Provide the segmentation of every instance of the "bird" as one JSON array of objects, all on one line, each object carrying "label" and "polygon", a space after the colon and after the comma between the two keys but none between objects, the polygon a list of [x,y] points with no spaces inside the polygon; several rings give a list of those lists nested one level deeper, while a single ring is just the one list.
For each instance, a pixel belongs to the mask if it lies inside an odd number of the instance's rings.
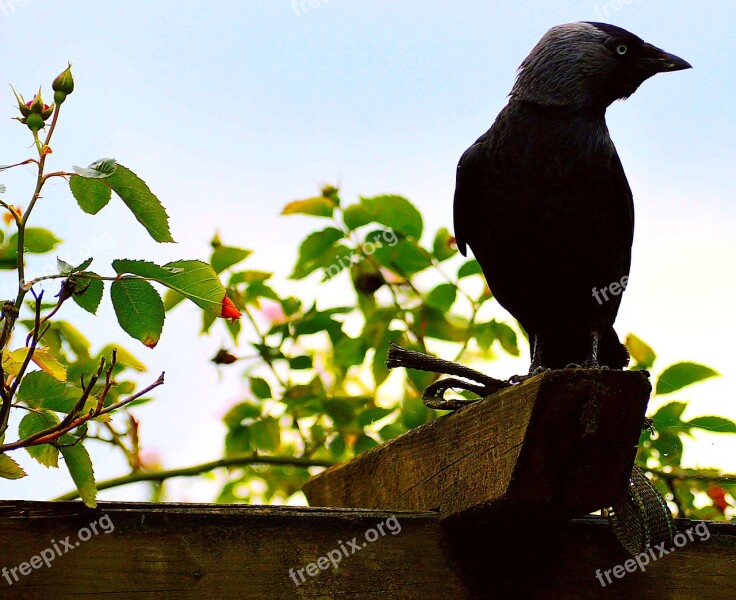
[{"label": "bird", "polygon": [[606,110],[613,102],[630,97],[643,82],[656,74],[693,68],[687,61],[658,48],[620,27],[599,22],[577,22],[552,27],[540,40],[520,66],[506,106],[501,110],[492,126],[464,152],[457,166],[454,200],[454,228],[458,248],[465,257],[469,248],[480,265],[493,296],[520,324],[529,338],[531,361],[528,375],[516,376],[517,382],[547,369],[571,367],[624,369],[630,359],[613,326],[629,276],[634,228],[633,195],[606,123]]}]

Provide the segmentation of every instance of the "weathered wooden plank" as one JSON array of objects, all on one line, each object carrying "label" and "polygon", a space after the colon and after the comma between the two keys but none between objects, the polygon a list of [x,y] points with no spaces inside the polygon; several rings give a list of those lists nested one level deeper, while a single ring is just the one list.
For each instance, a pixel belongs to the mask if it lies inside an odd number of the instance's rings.
[{"label": "weathered wooden plank", "polygon": [[[437,514],[337,509],[211,505],[105,503],[93,511],[78,503],[0,502],[0,567],[10,570],[55,545],[71,544],[71,549],[51,561],[10,585],[0,574],[0,600],[66,600],[82,598],[159,599],[261,599],[324,598],[453,600],[457,599],[520,598],[537,600],[619,598],[626,600],[722,600],[736,597],[736,524],[677,521],[679,532],[695,529],[694,537],[675,551],[650,561],[643,572],[637,569],[618,578],[612,571],[629,559],[602,518],[589,518],[563,523],[520,518],[475,525],[463,520],[441,520]],[[344,544],[350,554],[339,561],[337,569],[314,567],[317,574],[296,586],[288,571],[316,562]],[[98,534],[76,546],[81,530],[98,522]],[[370,543],[364,536],[369,529],[378,532],[377,523],[384,523],[385,535]],[[395,536],[385,523],[393,515],[402,528]],[[360,548],[353,553],[348,540],[354,540]],[[599,571],[606,586],[600,586]]]},{"label": "weathered wooden plank", "polygon": [[[464,598],[467,594],[458,575],[452,571],[440,548],[439,523],[436,514],[253,506],[104,503],[95,511],[76,503],[0,502],[0,569],[7,568],[0,577],[0,599],[23,600],[97,598],[118,598],[127,600],[171,598],[277,600],[299,598]],[[38,568],[28,567],[28,576],[16,570],[17,582],[11,570],[49,548],[49,558],[55,543],[63,553]],[[91,526],[95,522],[99,533],[82,542],[78,531]],[[321,569],[317,562],[330,553],[338,568]],[[366,538],[367,531],[375,531],[378,536],[373,542]],[[305,569],[313,562],[314,577]],[[73,547],[67,550],[63,539]]]},{"label": "weathered wooden plank", "polygon": [[479,402],[410,431],[345,463],[332,467],[310,480],[303,488],[311,506],[355,507],[410,510],[438,510],[443,517],[471,512],[476,519],[497,517],[525,510],[564,517],[580,516],[611,504],[627,486],[651,388],[644,372],[571,369],[547,372],[520,385],[503,390]]},{"label": "weathered wooden plank", "polygon": [[[469,592],[467,598],[482,600],[490,598],[522,598],[526,600],[606,600],[722,600],[736,596],[736,524],[683,520],[677,520],[679,535],[676,539],[679,547],[667,546],[665,555],[658,548],[638,558],[644,569],[618,544],[604,518],[591,517],[562,524],[539,523],[530,526],[525,518],[497,526],[464,527],[462,532],[449,532],[454,541],[451,546]],[[688,529],[694,530],[691,536],[685,534]]]}]

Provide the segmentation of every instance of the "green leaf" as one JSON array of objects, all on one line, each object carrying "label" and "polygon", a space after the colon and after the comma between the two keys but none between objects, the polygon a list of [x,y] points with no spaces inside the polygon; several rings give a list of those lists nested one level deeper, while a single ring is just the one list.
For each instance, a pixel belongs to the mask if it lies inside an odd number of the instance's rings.
[{"label": "green leaf", "polygon": [[251,250],[219,245],[214,250],[210,260],[211,266],[217,274],[245,260],[252,252]]},{"label": "green leaf", "polygon": [[445,283],[437,286],[429,293],[426,299],[426,304],[431,307],[440,311],[445,312],[449,311],[456,299],[457,289],[453,284]]},{"label": "green leaf", "polygon": [[242,425],[245,420],[252,419],[258,419],[261,415],[261,407],[255,404],[248,402],[244,402],[238,404],[229,410],[227,414],[223,417],[223,421],[229,429],[233,429]]},{"label": "green leaf", "polygon": [[255,397],[262,400],[269,399],[273,397],[272,392],[270,386],[267,381],[261,378],[257,377],[250,377],[250,384],[251,390]]},{"label": "green leaf", "polygon": [[472,259],[464,263],[458,270],[458,278],[460,279],[471,276],[477,274],[482,274],[482,270],[479,264],[476,260]]},{"label": "green leaf", "polygon": [[183,295],[171,289],[167,289],[164,294],[163,299],[165,309],[167,312],[172,309],[186,299]]},{"label": "green leaf", "polygon": [[76,174],[84,178],[97,179],[103,179],[108,177],[116,171],[117,163],[115,159],[109,158],[102,158],[104,159],[99,159],[85,168],[76,166],[72,166]]},{"label": "green leaf", "polygon": [[126,259],[113,261],[112,266],[118,274],[128,273],[154,280],[186,297],[198,306],[213,316],[220,316],[222,309],[222,303],[227,292],[211,266],[203,261],[193,260],[181,260],[168,263],[163,267],[147,261]]},{"label": "green leaf", "polygon": [[235,456],[244,454],[252,450],[251,437],[248,427],[241,427],[243,426],[229,429],[225,437],[224,446],[225,444],[225,456]]},{"label": "green leaf", "polygon": [[251,424],[249,428],[252,440],[257,449],[268,451],[278,451],[280,444],[280,430],[278,420],[272,417],[269,417]]},{"label": "green leaf", "polygon": [[336,205],[334,201],[329,198],[321,196],[300,200],[296,200],[289,203],[282,209],[281,215],[301,214],[320,217],[331,217]]},{"label": "green leaf", "polygon": [[348,398],[334,398],[327,400],[323,403],[325,412],[333,421],[336,427],[343,427],[351,424],[354,420],[356,416],[355,409]]},{"label": "green leaf", "polygon": [[495,330],[495,335],[501,344],[501,345],[506,352],[514,356],[519,356],[520,352],[518,346],[516,332],[510,327],[504,323],[494,322]]},{"label": "green leaf", "polygon": [[354,446],[354,450],[355,454],[359,454],[369,449],[378,445],[378,442],[371,437],[363,433],[361,433],[356,439]]},{"label": "green leaf", "polygon": [[371,222],[379,223],[388,227],[399,234],[420,239],[423,228],[422,216],[409,200],[397,195],[382,195],[367,198],[362,196],[360,204],[348,206],[344,214],[344,221],[347,227],[352,230]]},{"label": "green leaf", "polygon": [[358,420],[358,425],[361,427],[366,427],[382,419],[393,412],[393,410],[387,408],[374,406],[368,408],[359,415]]},{"label": "green leaf", "polygon": [[[82,278],[76,279],[83,287],[83,291],[74,294],[72,297],[76,304],[92,314],[96,314],[104,293],[104,282],[100,279],[94,278],[84,279]],[[83,272],[82,275],[97,275],[90,272]]]},{"label": "green leaf", "polygon": [[353,338],[346,336],[335,345],[333,355],[336,364],[346,369],[350,367],[362,364],[365,358],[367,347],[365,340],[361,337]]},{"label": "green leaf", "polygon": [[695,383],[712,377],[719,376],[719,373],[706,366],[689,362],[682,362],[671,365],[659,375],[656,387],[656,394],[661,395],[673,392]]},{"label": "green leaf", "polygon": [[165,310],[160,296],[150,283],[141,279],[120,279],[113,282],[111,288],[111,298],[117,319],[122,329],[131,336],[150,348],[155,347],[159,341],[165,317]]},{"label": "green leaf", "polygon": [[108,204],[111,198],[111,189],[98,179],[91,179],[76,175],[71,175],[69,182],[70,189],[79,206],[85,213],[95,215]]},{"label": "green leaf", "polygon": [[46,402],[56,400],[63,400],[66,396],[67,386],[64,382],[60,381],[43,371],[33,371],[24,376],[18,389],[18,400],[26,404],[28,407],[36,409]]},{"label": "green leaf", "polygon": [[242,283],[250,284],[257,283],[263,283],[273,276],[273,274],[269,272],[258,271],[254,270],[247,270],[232,274],[228,285],[232,287]]},{"label": "green leaf", "polygon": [[431,266],[432,262],[430,254],[411,240],[407,239],[402,239],[392,246],[386,245],[377,249],[374,255],[381,265],[394,272],[404,276],[411,276]]},{"label": "green leaf", "polygon": [[[56,425],[60,422],[55,413],[47,410],[37,412],[33,412],[26,414],[20,422],[19,427],[19,439],[27,439],[33,435]],[[41,444],[25,448],[31,457],[46,467],[58,467],[58,460],[59,450],[50,444]]]},{"label": "green leaf", "polygon": [[682,423],[681,416],[687,406],[687,402],[671,402],[659,408],[653,417],[654,425],[657,431],[663,431],[672,428],[678,428]]},{"label": "green leaf", "polygon": [[416,311],[416,322],[413,328],[415,335],[429,337],[441,340],[456,342],[464,342],[468,334],[467,321],[454,315],[448,315],[441,311],[428,307],[424,307]]},{"label": "green leaf", "polygon": [[100,351],[97,358],[105,358],[108,364],[111,361],[113,350],[116,350],[116,364],[131,368],[140,372],[145,372],[147,369],[145,365],[135,357],[132,353],[116,344],[109,344]]},{"label": "green leaf", "polygon": [[458,252],[457,248],[454,242],[454,238],[447,228],[442,228],[438,230],[433,243],[433,253],[436,259],[441,262],[450,258]]},{"label": "green leaf", "polygon": [[423,403],[419,396],[404,397],[401,409],[402,424],[408,429],[416,427],[430,420],[430,410]]},{"label": "green leaf", "polygon": [[717,416],[703,416],[699,417],[695,417],[686,423],[687,425],[716,433],[736,433],[736,423],[728,419]]},{"label": "green leaf", "polygon": [[294,279],[302,279],[317,269],[331,263],[336,261],[335,254],[337,249],[336,242],[344,237],[343,232],[336,228],[329,227],[324,230],[312,233],[302,242],[299,248],[299,254],[297,262],[290,277]]},{"label": "green leaf", "polygon": [[650,369],[653,365],[656,359],[656,355],[652,348],[637,336],[632,333],[627,336],[625,344],[631,356],[636,362],[636,366],[645,369]]},{"label": "green leaf", "polygon": [[[46,229],[29,227],[25,229],[24,245],[25,251],[29,253],[42,254],[53,250],[61,241],[50,231]],[[18,235],[17,232],[12,235],[8,241],[8,245],[13,247],[17,246]]]},{"label": "green leaf", "polygon": [[174,242],[169,229],[168,216],[165,209],[158,199],[150,190],[146,183],[131,171],[119,163],[114,173],[102,181],[112,189],[123,201],[133,213],[136,218],[146,229],[154,240],[161,242]]},{"label": "green leaf", "polygon": [[295,370],[302,370],[311,369],[313,366],[313,361],[312,357],[304,355],[299,356],[289,357],[288,360],[290,369]]},{"label": "green leaf", "polygon": [[97,491],[94,476],[93,467],[88,453],[82,442],[79,442],[73,435],[66,434],[60,438],[61,445],[61,452],[67,467],[79,493],[80,497],[86,506],[93,508],[96,507],[96,497]]},{"label": "green leaf", "polygon": [[678,466],[681,462],[683,450],[683,445],[682,441],[678,435],[661,431],[657,439],[652,440],[651,445],[659,454],[660,463],[664,466]]},{"label": "green leaf", "polygon": [[25,471],[18,465],[16,461],[6,454],[0,454],[0,478],[9,479],[19,479],[26,476]]}]

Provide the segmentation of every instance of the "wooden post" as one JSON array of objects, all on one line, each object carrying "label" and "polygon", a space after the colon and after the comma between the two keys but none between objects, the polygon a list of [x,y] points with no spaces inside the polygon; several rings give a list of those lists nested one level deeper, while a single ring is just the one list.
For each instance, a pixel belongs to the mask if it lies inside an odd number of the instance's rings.
[{"label": "wooden post", "polygon": [[645,372],[571,369],[550,371],[406,433],[347,462],[328,469],[308,482],[303,489],[311,506],[354,507],[390,510],[437,510],[442,517],[472,516],[474,522],[482,518],[494,519],[532,509],[536,516],[577,517],[610,505],[626,490],[651,389]]}]

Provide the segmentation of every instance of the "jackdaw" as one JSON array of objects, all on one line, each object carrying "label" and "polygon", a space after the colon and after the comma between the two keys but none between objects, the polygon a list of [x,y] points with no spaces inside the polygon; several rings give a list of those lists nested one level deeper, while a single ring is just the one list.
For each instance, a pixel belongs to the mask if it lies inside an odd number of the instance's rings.
[{"label": "jackdaw", "polygon": [[692,68],[689,63],[646,42],[622,28],[602,23],[582,22],[557,26],[548,31],[521,65],[508,102],[490,129],[464,153],[458,165],[454,203],[454,222],[458,247],[464,256],[470,246],[496,299],[518,320],[529,336],[532,358],[529,375],[548,369],[570,366],[624,368],[630,357],[612,328],[629,274],[634,225],[634,210],[631,190],[605,122],[606,108],[615,101],[632,95],[642,82],[656,74]]}]

